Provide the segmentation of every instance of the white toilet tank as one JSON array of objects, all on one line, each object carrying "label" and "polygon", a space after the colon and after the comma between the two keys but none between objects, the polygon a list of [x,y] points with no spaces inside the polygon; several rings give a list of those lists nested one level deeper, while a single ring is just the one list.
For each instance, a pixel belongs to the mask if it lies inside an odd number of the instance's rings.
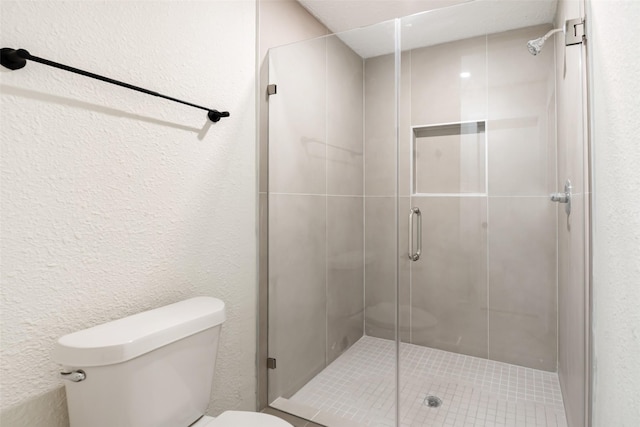
[{"label": "white toilet tank", "polygon": [[209,403],[221,324],[225,321],[225,307],[223,301],[208,297],[197,297],[60,337],[52,357],[66,368],[62,371],[84,371],[85,379],[77,382],[65,381],[68,407],[71,427],[187,427],[204,414]]}]

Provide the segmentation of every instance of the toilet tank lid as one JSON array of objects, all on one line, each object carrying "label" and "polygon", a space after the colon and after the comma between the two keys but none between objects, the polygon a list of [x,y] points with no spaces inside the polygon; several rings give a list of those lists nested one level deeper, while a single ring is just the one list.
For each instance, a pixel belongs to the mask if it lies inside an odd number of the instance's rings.
[{"label": "toilet tank lid", "polygon": [[123,318],[63,336],[57,341],[53,354],[53,359],[64,366],[77,368],[108,365],[124,362],[181,339],[221,324],[225,321],[225,303],[219,299],[208,297],[197,297]]}]

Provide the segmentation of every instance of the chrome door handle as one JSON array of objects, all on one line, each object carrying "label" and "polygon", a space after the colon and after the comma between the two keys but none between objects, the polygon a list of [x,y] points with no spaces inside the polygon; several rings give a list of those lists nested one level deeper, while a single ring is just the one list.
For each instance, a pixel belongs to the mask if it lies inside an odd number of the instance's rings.
[{"label": "chrome door handle", "polygon": [[[422,243],[421,234],[422,236],[421,227],[421,213],[418,207],[414,207],[410,210],[409,219],[409,248],[408,255],[410,260],[415,261],[419,260],[421,253]],[[414,231],[414,217],[417,217],[417,248],[414,253],[414,243],[413,239]]]}]

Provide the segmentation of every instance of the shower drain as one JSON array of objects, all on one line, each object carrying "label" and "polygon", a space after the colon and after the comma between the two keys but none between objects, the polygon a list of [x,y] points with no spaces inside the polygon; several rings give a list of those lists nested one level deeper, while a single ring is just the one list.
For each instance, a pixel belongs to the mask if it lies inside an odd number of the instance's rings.
[{"label": "shower drain", "polygon": [[440,407],[442,403],[442,401],[439,397],[431,395],[428,396],[424,398],[423,404],[429,407],[433,407],[434,408]]}]

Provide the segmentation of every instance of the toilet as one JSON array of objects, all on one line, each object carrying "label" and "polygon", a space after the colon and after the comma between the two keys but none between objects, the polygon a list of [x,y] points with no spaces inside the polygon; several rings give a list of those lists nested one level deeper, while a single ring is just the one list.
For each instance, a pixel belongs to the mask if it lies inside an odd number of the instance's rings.
[{"label": "toilet", "polygon": [[204,415],[209,404],[220,331],[225,318],[225,305],[221,300],[209,297],[197,297],[100,325],[61,337],[54,348],[53,359],[64,367],[60,375],[64,379],[71,427],[293,427],[282,419],[267,414],[239,411],[227,411],[215,418]]}]

